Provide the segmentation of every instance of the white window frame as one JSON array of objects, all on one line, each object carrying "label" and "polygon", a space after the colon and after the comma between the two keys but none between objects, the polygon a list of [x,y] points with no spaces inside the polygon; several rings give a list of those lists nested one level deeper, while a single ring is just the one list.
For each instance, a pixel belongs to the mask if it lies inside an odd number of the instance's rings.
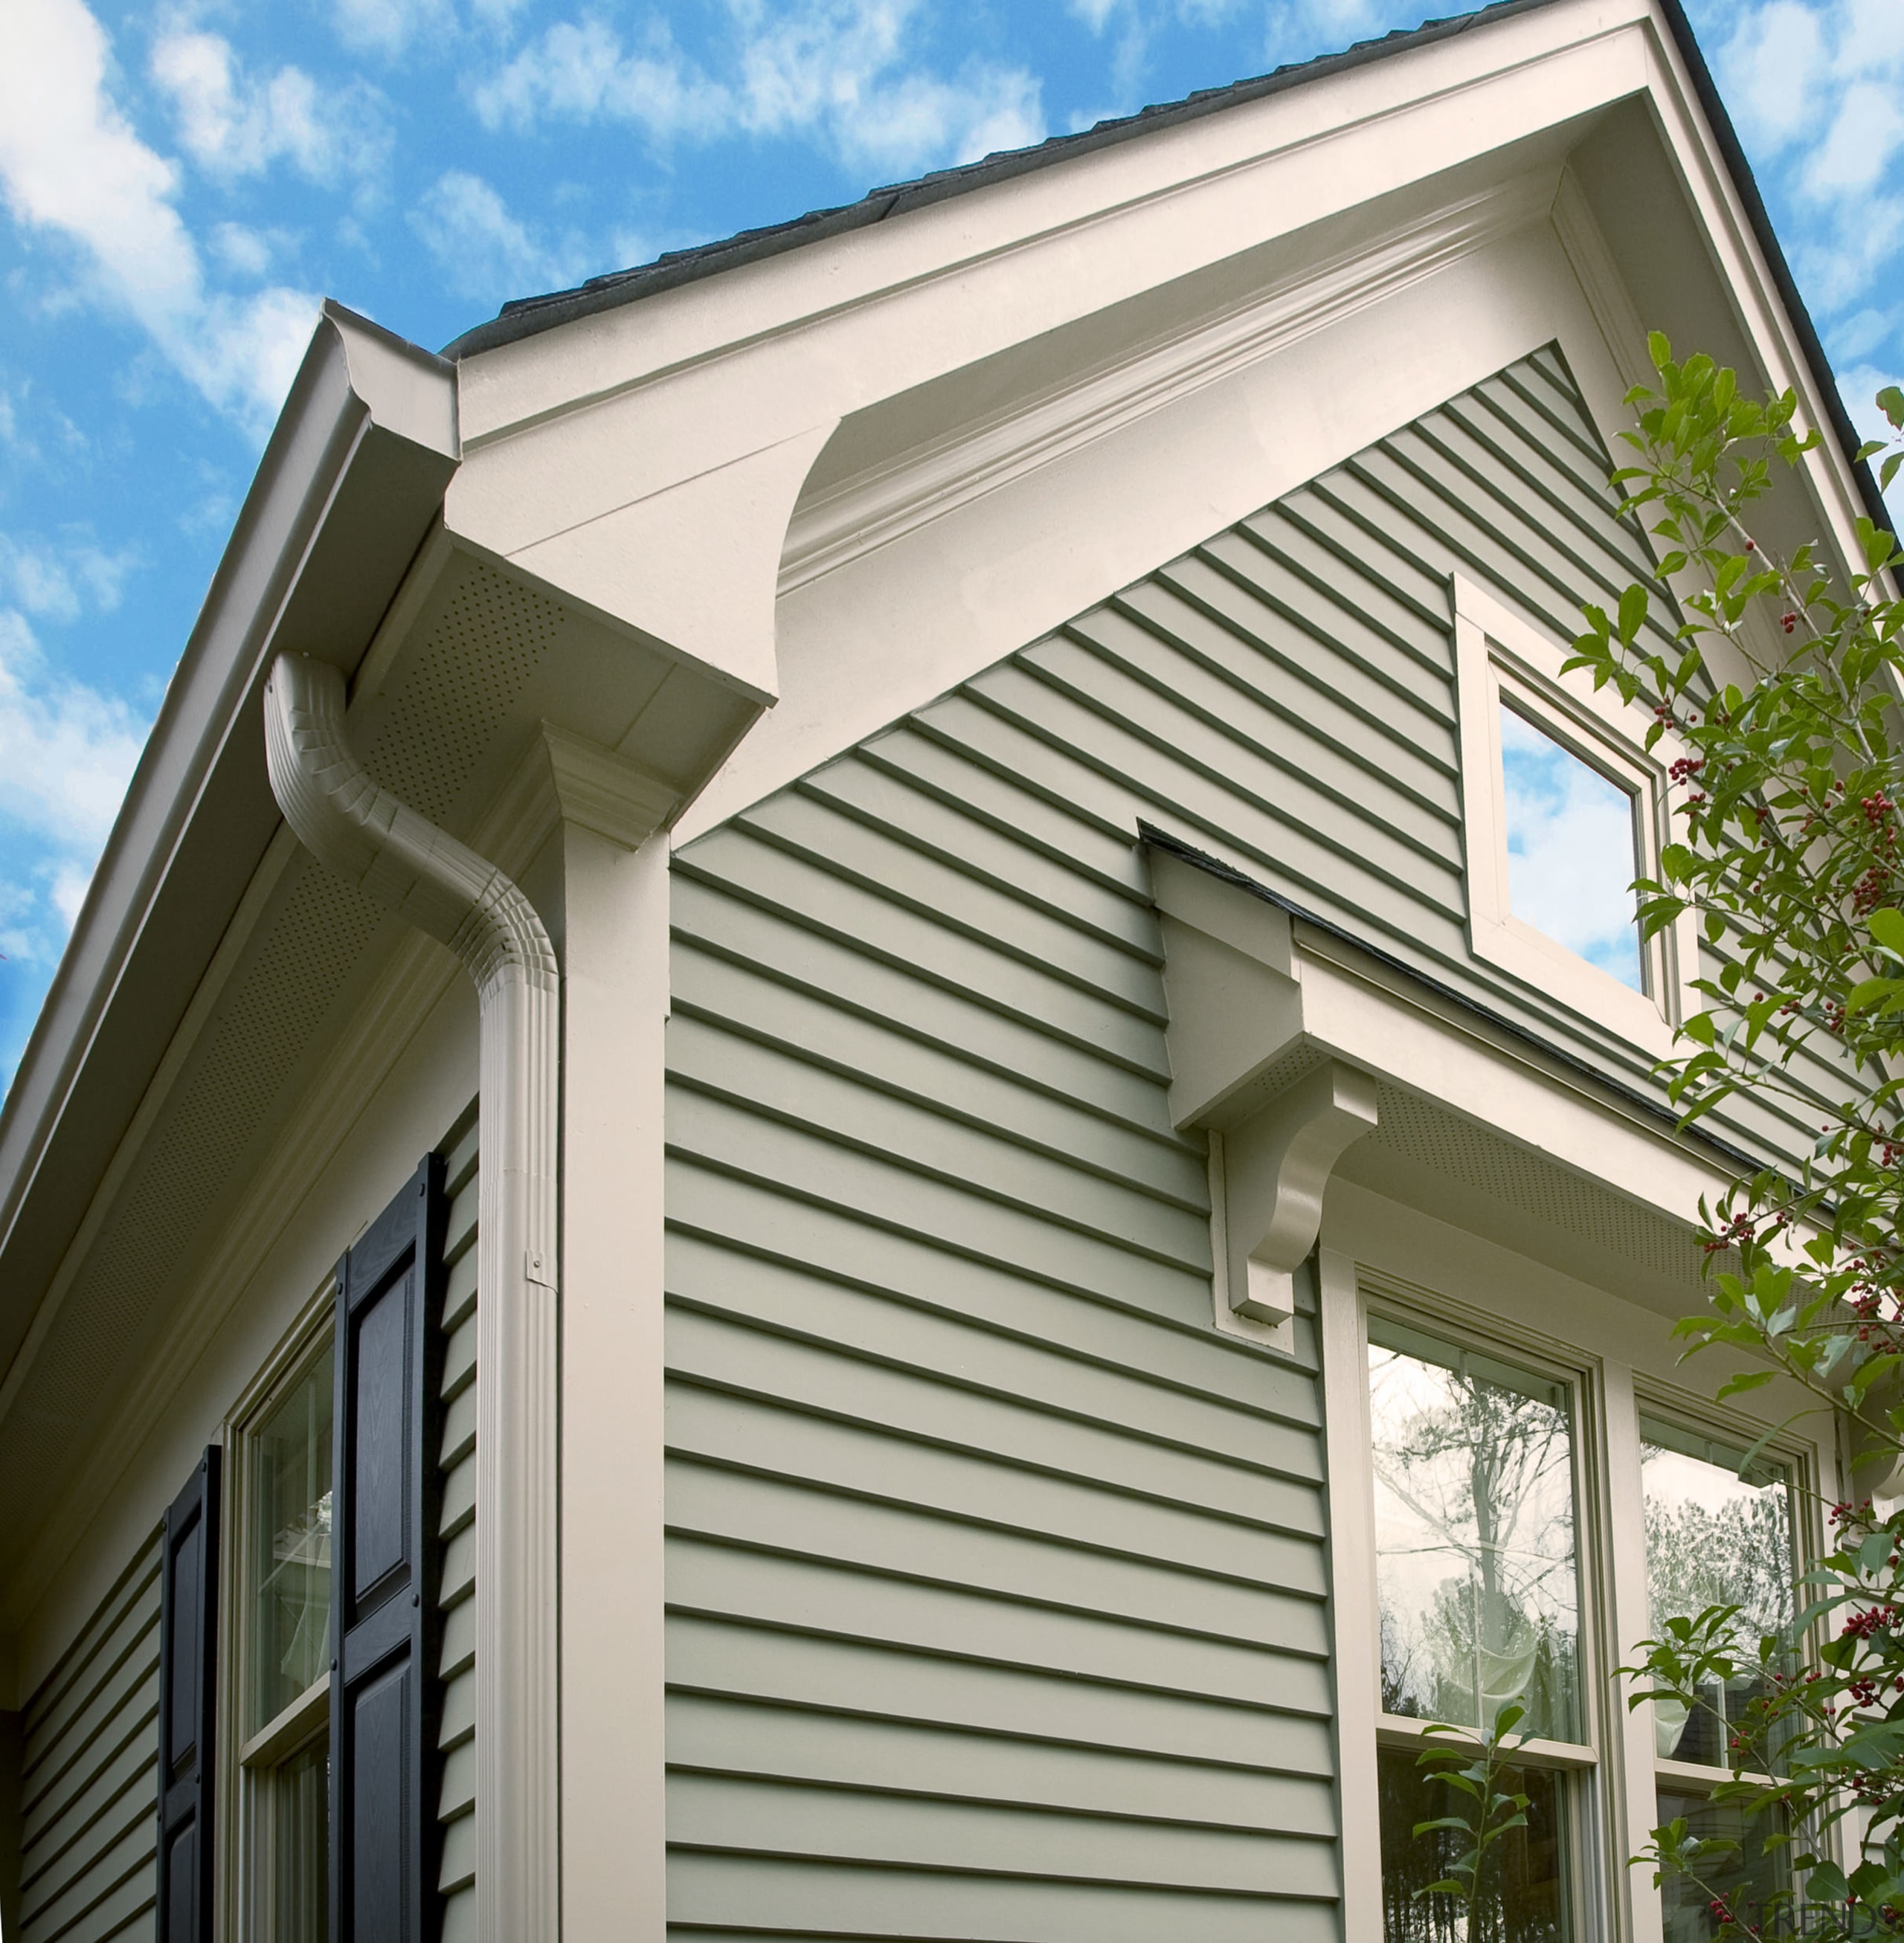
[{"label": "white window frame", "polygon": [[1645,991],[1638,992],[1515,916],[1510,908],[1505,795],[1500,723],[1503,701],[1632,795],[1636,810],[1639,876],[1658,876],[1660,855],[1684,812],[1684,792],[1670,782],[1669,768],[1687,752],[1669,731],[1648,751],[1645,739],[1656,717],[1638,703],[1626,704],[1610,687],[1595,690],[1584,669],[1562,673],[1569,650],[1530,625],[1470,579],[1454,576],[1454,625],[1470,946],[1475,955],[1625,1036],[1656,1058],[1671,1053],[1676,1028],[1704,1004],[1691,984],[1700,973],[1698,915],[1691,907],[1641,949]]},{"label": "white window frame", "polygon": [[336,1282],[328,1277],[226,1418],[223,1436],[226,1470],[220,1657],[220,1877],[226,1917],[218,1933],[268,1942],[273,1933],[272,1785],[279,1767],[330,1727],[329,1671],[261,1728],[247,1733],[249,1699],[246,1679],[252,1644],[248,1523],[256,1490],[255,1434],[291,1385],[300,1379],[331,1340],[336,1302]]},{"label": "white window frame", "polygon": [[[1523,1757],[1528,1764],[1562,1768],[1576,1776],[1571,1898],[1575,1943],[1663,1943],[1662,1905],[1646,1870],[1627,1867],[1654,1826],[1655,1789],[1661,1776],[1695,1790],[1724,1779],[1723,1773],[1660,1764],[1650,1709],[1629,1710],[1611,1671],[1650,1630],[1638,1423],[1642,1414],[1707,1426],[1713,1436],[1749,1446],[1765,1426],[1714,1407],[1656,1373],[1610,1354],[1626,1303],[1611,1292],[1581,1291],[1593,1308],[1580,1343],[1563,1340],[1491,1301],[1495,1277],[1485,1275],[1466,1303],[1343,1252],[1325,1237],[1317,1257],[1329,1484],[1332,1616],[1337,1666],[1337,1754],[1344,1809],[1342,1840],[1345,1943],[1382,1943],[1381,1857],[1374,1803],[1377,1748],[1420,1740],[1420,1729],[1380,1713],[1380,1638],[1368,1364],[1370,1303],[1444,1337],[1565,1377],[1574,1387],[1583,1742],[1531,1742]],[[1778,1438],[1772,1453],[1810,1489],[1835,1490],[1834,1469],[1824,1450],[1798,1438]],[[1819,1535],[1798,1513],[1795,1492],[1794,1542],[1815,1557]],[[1490,1255],[1499,1246],[1475,1237]]]}]

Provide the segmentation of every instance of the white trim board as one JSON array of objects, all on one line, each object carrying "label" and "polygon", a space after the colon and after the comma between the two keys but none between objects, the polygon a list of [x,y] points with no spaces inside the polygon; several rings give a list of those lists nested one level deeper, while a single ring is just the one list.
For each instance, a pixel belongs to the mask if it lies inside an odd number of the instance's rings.
[{"label": "white trim board", "polygon": [[1585,670],[1563,672],[1568,652],[1465,576],[1454,576],[1453,589],[1470,945],[1476,955],[1628,1039],[1657,1058],[1670,1054],[1677,1027],[1703,1003],[1691,983],[1699,973],[1697,912],[1691,907],[1642,950],[1648,990],[1638,993],[1516,916],[1510,907],[1503,773],[1499,717],[1506,697],[1560,742],[1632,793],[1638,829],[1641,875],[1653,876],[1681,809],[1668,772],[1685,750],[1668,733],[1647,752],[1644,738],[1655,723],[1651,711],[1593,684]]}]

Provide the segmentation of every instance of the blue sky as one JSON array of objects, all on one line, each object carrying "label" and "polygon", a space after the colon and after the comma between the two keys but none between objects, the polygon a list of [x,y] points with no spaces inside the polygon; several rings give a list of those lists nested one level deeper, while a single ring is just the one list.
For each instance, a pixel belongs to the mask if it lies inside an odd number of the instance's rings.
[{"label": "blue sky", "polygon": [[[871,186],[1258,72],[1451,10],[1375,0],[0,0],[9,44],[0,77],[0,1082],[11,1076],[136,758],[323,295],[333,295],[414,340],[436,346],[517,296],[860,194]],[[1691,10],[1854,410],[1904,370],[1904,0],[1691,0]]]}]

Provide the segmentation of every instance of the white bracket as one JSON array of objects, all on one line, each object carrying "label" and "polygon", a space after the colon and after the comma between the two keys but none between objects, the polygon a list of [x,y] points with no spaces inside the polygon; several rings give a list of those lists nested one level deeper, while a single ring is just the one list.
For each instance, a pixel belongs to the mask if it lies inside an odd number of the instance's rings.
[{"label": "white bracket", "polygon": [[1295,1311],[1294,1275],[1316,1245],[1328,1180],[1346,1148],[1378,1124],[1375,1083],[1369,1076],[1330,1060],[1273,1099],[1242,1125],[1226,1134],[1211,1133],[1213,1159],[1221,1154],[1224,1258],[1228,1307],[1233,1314],[1275,1329],[1289,1322]]}]

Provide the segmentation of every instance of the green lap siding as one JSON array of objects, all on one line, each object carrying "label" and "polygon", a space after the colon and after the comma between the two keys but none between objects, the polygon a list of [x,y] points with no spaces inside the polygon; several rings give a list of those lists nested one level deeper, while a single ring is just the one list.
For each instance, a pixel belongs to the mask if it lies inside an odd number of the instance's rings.
[{"label": "green lap siding", "polygon": [[23,1715],[20,1943],[100,1943],[109,1938],[149,1938],[155,1931],[160,1596],[158,1538],[155,1532],[27,1704]]},{"label": "green lap siding", "polygon": [[1330,1938],[1340,1933],[1321,1408],[1311,1318],[1283,1358],[1214,1331],[1204,1153],[1169,1127],[1161,939],[1136,834],[1141,821],[1249,861],[1270,885],[1632,1086],[1648,1083],[1645,1056],[1469,956],[1448,577],[1468,572],[1569,639],[1577,603],[1647,570],[1642,542],[1614,516],[1602,454],[1562,365],[1550,351],[1525,361],[683,849],[674,861],[668,1142],[669,1914],[682,1936],[1065,1939]]}]

